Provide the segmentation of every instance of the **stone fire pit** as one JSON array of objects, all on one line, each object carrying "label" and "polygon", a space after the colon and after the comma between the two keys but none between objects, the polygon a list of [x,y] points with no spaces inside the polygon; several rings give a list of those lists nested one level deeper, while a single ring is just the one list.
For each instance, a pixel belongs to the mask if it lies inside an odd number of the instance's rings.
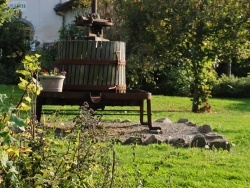
[{"label": "stone fire pit", "polygon": [[123,144],[130,144],[135,142],[139,144],[145,145],[159,143],[167,143],[179,147],[199,147],[208,149],[219,148],[230,151],[230,144],[228,140],[222,135],[220,135],[212,131],[211,125],[203,125],[199,126],[193,123],[188,121],[188,119],[180,119],[177,123],[173,123],[172,121],[167,118],[157,119],[153,124],[153,127],[161,127],[161,131],[150,131],[147,126],[140,125],[139,123],[133,123],[129,121],[120,122],[120,121],[109,123],[111,122],[105,122],[104,125],[107,132],[108,136],[114,137],[117,141]]}]

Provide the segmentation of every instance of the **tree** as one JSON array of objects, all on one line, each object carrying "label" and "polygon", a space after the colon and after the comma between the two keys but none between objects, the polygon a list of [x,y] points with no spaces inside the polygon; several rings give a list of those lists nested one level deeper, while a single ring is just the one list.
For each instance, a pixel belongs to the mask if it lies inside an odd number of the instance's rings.
[{"label": "tree", "polygon": [[208,100],[216,74],[213,67],[220,61],[227,61],[232,59],[232,57],[238,57],[245,58],[249,57],[249,15],[250,11],[248,0],[220,0],[216,1],[210,0],[178,0],[174,1],[154,0],[136,0],[124,1],[116,0],[116,8],[122,16],[123,20],[119,24],[127,35],[128,56],[127,58],[128,64],[132,65],[133,76],[131,78],[140,82],[143,80],[150,81],[156,81],[152,79],[156,72],[162,70],[169,64],[181,64],[185,67],[189,74],[191,79],[192,97],[192,112],[198,112],[206,110],[210,110],[210,105]]},{"label": "tree", "polygon": [[16,14],[18,13],[13,9],[9,7],[8,8],[7,1],[8,0],[0,0],[0,28],[4,22],[9,21],[10,21],[12,17]]},{"label": "tree", "polygon": [[0,1],[0,21],[1,19],[0,28],[0,49],[2,49],[2,56],[0,62],[0,83],[9,84],[17,83],[18,79],[15,73],[16,68],[21,64],[21,61],[26,53],[30,47],[29,44],[29,40],[25,38],[25,24],[17,19],[17,13],[19,12],[12,9],[7,6],[6,1]]}]

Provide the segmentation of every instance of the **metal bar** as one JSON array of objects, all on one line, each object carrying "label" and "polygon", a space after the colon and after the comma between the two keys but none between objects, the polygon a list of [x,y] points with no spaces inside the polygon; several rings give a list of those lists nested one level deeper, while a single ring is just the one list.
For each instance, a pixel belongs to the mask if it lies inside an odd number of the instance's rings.
[{"label": "metal bar", "polygon": [[126,61],[124,60],[116,61],[118,60],[107,60],[101,59],[103,60],[93,59],[57,59],[56,62],[58,64],[73,64],[77,65],[86,64],[92,64],[90,65],[97,64],[114,64],[125,65],[126,63]]}]

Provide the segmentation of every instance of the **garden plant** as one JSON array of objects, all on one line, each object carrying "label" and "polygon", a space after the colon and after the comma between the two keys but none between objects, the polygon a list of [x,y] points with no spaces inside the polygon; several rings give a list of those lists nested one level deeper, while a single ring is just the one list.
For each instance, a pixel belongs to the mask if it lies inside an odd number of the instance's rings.
[{"label": "garden plant", "polygon": [[36,96],[40,94],[41,88],[37,79],[40,69],[39,55],[35,54],[36,55],[26,56],[23,61],[24,69],[16,71],[21,74],[20,79],[19,88],[24,90],[23,94],[21,95],[16,107],[11,104],[6,94],[0,94],[0,126],[0,140],[1,144],[0,155],[1,160],[0,173],[0,183],[1,187],[92,187],[112,187],[115,155],[112,145],[107,141],[104,143],[99,141],[104,139],[104,135],[99,116],[93,116],[93,111],[88,108],[87,104],[83,104],[79,114],[73,120],[73,126],[70,131],[64,134],[55,134],[58,127],[52,122],[53,126],[47,127],[37,122],[35,116],[36,112],[35,107]]},{"label": "garden plant", "polygon": [[[49,116],[43,124],[39,124],[35,119],[34,112],[34,100],[39,91],[39,84],[32,75],[39,71],[38,55],[27,56],[23,62],[25,69],[17,71],[23,74],[19,87],[25,89],[24,92],[15,86],[1,85],[1,95],[0,99],[1,119],[1,148],[0,152],[1,158],[1,187],[8,187],[123,187],[246,187],[250,185],[248,152],[249,148],[248,134],[250,130],[248,124],[250,120],[249,112],[250,100],[237,98],[211,99],[212,107],[211,112],[199,114],[190,112],[189,98],[181,97],[153,96],[152,102],[153,119],[166,117],[176,122],[179,118],[186,118],[198,124],[210,124],[215,131],[226,136],[232,145],[231,151],[216,150],[207,150],[203,148],[181,148],[173,147],[167,144],[142,146],[135,144],[124,146],[106,139],[106,134],[100,116],[92,116],[94,112],[88,109],[87,103],[83,105],[78,114],[71,116],[64,115],[66,111],[79,107],[63,106],[59,112]],[[118,118],[127,118],[136,121],[136,117],[128,115],[127,111],[122,111],[116,107],[110,107],[106,110],[119,110]],[[58,128],[66,121],[72,121],[73,128],[68,132],[58,132]],[[111,121],[117,119],[117,115],[113,116],[104,114],[102,120]],[[50,109],[50,105],[45,108]],[[14,106],[10,103],[19,105]]]}]

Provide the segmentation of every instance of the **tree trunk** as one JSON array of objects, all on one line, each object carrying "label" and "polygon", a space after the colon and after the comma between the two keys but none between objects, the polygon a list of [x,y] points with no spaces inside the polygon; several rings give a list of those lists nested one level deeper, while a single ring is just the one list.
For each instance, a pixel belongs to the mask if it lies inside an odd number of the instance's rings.
[{"label": "tree trunk", "polygon": [[226,74],[228,77],[231,76],[231,68],[232,62],[233,61],[229,60],[226,65]]},{"label": "tree trunk", "polygon": [[195,85],[194,86],[193,97],[192,108],[192,112],[196,112],[194,113],[198,112],[199,108],[199,97],[200,99],[198,87]]}]

